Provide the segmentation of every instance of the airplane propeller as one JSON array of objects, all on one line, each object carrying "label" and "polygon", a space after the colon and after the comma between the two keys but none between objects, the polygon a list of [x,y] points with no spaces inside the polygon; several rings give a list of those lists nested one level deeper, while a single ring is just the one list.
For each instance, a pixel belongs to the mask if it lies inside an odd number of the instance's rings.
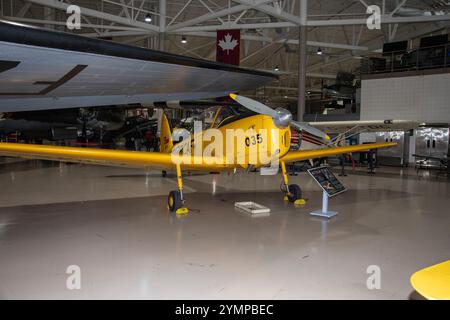
[{"label": "airplane propeller", "polygon": [[297,122],[292,119],[293,118],[291,112],[283,108],[273,109],[259,102],[252,99],[234,94],[230,94],[231,98],[246,108],[256,113],[271,116],[276,126],[280,128],[285,128],[290,125],[298,130],[305,131],[313,135],[320,137],[325,140],[329,140],[330,139],[328,135],[322,131],[306,123]]}]

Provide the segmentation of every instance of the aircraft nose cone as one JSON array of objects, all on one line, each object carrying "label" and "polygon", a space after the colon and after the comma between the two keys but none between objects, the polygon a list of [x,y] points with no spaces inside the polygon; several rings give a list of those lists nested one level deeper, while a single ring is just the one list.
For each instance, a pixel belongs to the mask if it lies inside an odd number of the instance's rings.
[{"label": "aircraft nose cone", "polygon": [[274,117],[273,120],[275,124],[278,128],[287,128],[290,124],[292,120],[293,117],[291,113],[287,110],[283,108],[278,108],[275,110],[277,114],[277,117]]}]

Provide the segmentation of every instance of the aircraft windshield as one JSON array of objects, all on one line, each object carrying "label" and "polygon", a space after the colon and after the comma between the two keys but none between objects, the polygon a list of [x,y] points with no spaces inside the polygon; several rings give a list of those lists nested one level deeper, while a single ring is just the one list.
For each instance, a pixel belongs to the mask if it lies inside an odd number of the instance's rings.
[{"label": "aircraft windshield", "polygon": [[230,107],[224,106],[219,106],[215,107],[212,107],[204,110],[201,115],[201,120],[203,123],[203,129],[205,130],[209,128],[218,128],[224,120],[231,119],[239,115],[240,111]]},{"label": "aircraft windshield", "polygon": [[202,129],[205,130],[211,128],[218,128],[226,122],[231,121],[241,115],[246,114],[250,111],[242,107],[216,106],[205,109],[199,113],[192,116],[188,118],[183,119],[177,127],[185,129],[192,133],[193,133],[194,129],[194,121],[202,121]]}]

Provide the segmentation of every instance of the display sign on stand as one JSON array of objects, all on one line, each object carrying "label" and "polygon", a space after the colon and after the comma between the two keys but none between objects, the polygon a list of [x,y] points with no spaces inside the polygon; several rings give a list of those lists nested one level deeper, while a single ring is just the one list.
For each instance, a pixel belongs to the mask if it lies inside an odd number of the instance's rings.
[{"label": "display sign on stand", "polygon": [[328,167],[320,167],[307,170],[309,173],[319,185],[323,191],[323,201],[321,210],[317,210],[311,213],[311,215],[329,218],[336,216],[339,213],[328,210],[328,201],[330,197],[334,197],[346,191],[346,189],[330,170]]}]

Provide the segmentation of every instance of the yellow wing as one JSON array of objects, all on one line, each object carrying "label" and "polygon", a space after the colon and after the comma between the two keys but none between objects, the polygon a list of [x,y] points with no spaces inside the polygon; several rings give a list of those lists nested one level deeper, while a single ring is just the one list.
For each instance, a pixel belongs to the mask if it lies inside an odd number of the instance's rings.
[{"label": "yellow wing", "polygon": [[[225,160],[203,157],[191,157],[188,159],[174,156],[170,153],[142,152],[98,149],[66,147],[43,145],[22,144],[10,143],[0,143],[0,155],[36,159],[95,164],[133,167],[160,168],[175,168],[175,164],[178,160],[184,169],[201,170],[228,170],[236,167],[228,164]],[[316,150],[292,152],[287,154],[282,160],[286,162],[292,162],[329,156],[334,155],[387,147],[395,146],[397,143],[381,143],[379,144],[370,144],[353,146],[330,148]]]},{"label": "yellow wing", "polygon": [[430,300],[450,300],[450,259],[449,261],[436,265],[427,268],[417,272],[411,276],[411,283],[415,290],[424,297]]},{"label": "yellow wing", "polygon": [[[170,169],[176,167],[175,162],[180,161],[184,169],[201,170],[228,170],[227,165],[213,158],[190,157],[189,159],[174,156],[170,153],[144,152],[113,150],[83,148],[25,144],[7,143],[0,143],[0,155],[6,156],[26,158],[69,162],[93,164],[134,167],[159,168],[166,168]],[[189,160],[190,164],[185,161]]]},{"label": "yellow wing", "polygon": [[303,151],[289,152],[282,160],[288,163],[291,162],[313,159],[331,156],[334,155],[350,153],[354,152],[370,150],[374,149],[392,147],[398,145],[395,143],[376,143],[372,144],[368,144],[349,146],[340,147],[326,148],[314,150],[307,150]]}]

